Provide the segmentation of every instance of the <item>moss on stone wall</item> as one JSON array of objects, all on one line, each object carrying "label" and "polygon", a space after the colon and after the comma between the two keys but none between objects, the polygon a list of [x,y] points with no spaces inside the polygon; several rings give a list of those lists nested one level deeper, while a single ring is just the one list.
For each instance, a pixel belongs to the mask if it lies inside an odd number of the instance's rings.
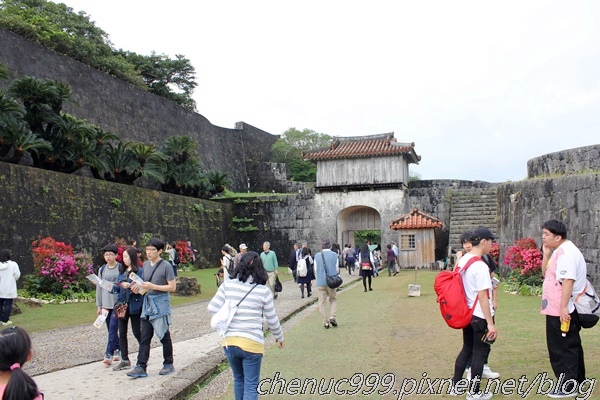
[{"label": "moss on stone wall", "polygon": [[[0,247],[11,249],[15,260],[20,264],[23,274],[33,271],[30,249],[31,242],[39,237],[51,236],[56,239],[73,245],[75,249],[84,249],[97,256],[100,248],[117,237],[130,241],[139,240],[141,234],[149,232],[160,235],[168,241],[190,240],[202,256],[215,263],[219,256],[219,250],[224,243],[228,242],[230,235],[231,205],[181,196],[125,185],[5,163],[0,163],[0,215],[3,221],[0,233]],[[203,212],[196,212],[200,205]]]}]

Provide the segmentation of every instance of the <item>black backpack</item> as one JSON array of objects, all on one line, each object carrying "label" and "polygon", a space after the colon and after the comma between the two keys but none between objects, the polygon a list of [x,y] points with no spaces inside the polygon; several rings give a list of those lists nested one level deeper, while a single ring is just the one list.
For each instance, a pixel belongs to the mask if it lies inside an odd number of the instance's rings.
[{"label": "black backpack", "polygon": [[178,252],[179,251],[175,251],[174,259],[173,262],[175,265],[179,265],[180,263],[180,258]]}]

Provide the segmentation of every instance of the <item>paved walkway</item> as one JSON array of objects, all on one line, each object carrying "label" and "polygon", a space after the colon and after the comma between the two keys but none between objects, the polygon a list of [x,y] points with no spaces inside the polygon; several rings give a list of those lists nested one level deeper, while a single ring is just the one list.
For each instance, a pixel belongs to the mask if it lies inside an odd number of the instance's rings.
[{"label": "paved walkway", "polygon": [[[210,328],[210,314],[206,311],[207,301],[184,305],[174,308],[173,325],[171,330],[174,343],[175,373],[167,376],[157,375],[162,366],[162,350],[158,341],[154,337],[147,371],[149,376],[141,379],[133,379],[126,376],[127,370],[116,372],[102,364],[103,349],[106,343],[106,329],[99,330],[87,324],[64,329],[41,332],[32,335],[34,346],[34,359],[26,365],[28,373],[32,374],[40,389],[48,400],[60,399],[73,400],[118,398],[122,399],[177,399],[185,397],[197,382],[201,382],[213,373],[217,365],[224,360],[219,335]],[[277,312],[281,320],[285,321],[299,311],[317,302],[316,295],[308,298],[301,299],[298,287],[293,281],[283,282],[283,290],[275,304]],[[344,273],[344,287],[359,278],[355,275],[350,277]],[[137,342],[130,334],[130,347],[137,352]],[[137,353],[130,353],[130,359],[134,364],[137,357]]]}]

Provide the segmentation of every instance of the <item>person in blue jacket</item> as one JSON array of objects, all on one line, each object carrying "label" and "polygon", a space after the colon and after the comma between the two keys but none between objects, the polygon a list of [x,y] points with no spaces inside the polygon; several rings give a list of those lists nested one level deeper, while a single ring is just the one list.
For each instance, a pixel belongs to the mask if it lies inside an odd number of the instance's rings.
[{"label": "person in blue jacket", "polygon": [[132,290],[132,281],[128,275],[132,272],[144,279],[143,269],[139,267],[137,249],[133,247],[129,247],[123,253],[123,262],[119,270],[118,282],[120,283],[118,298],[119,302],[128,304],[127,310],[124,318],[118,320],[119,343],[121,351],[121,362],[112,369],[116,371],[127,369],[131,367],[131,363],[128,356],[128,345],[127,334],[129,321],[131,321],[131,326],[133,334],[139,344],[141,341],[141,322],[140,317],[143,301],[143,295],[139,294],[137,287]]}]

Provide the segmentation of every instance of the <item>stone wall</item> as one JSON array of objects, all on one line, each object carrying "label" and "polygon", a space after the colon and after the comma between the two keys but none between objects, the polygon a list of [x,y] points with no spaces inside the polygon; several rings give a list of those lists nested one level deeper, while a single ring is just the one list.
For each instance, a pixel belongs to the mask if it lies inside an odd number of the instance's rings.
[{"label": "stone wall", "polygon": [[581,147],[543,155],[532,159],[527,162],[528,177],[530,178],[557,175],[586,173],[600,171],[600,145],[593,145],[591,146]]},{"label": "stone wall", "polygon": [[304,192],[307,186],[314,186],[314,184],[309,184],[302,182],[297,182],[289,180],[289,174],[287,170],[286,164],[282,163],[262,162],[247,162],[246,167],[248,172],[250,191],[255,192],[269,192],[273,191],[277,193],[293,193]]},{"label": "stone wall", "polygon": [[213,265],[217,266],[221,247],[231,236],[230,226],[232,207],[228,204],[222,204],[130,186],[0,162],[0,179],[2,183],[0,209],[0,218],[2,225],[0,232],[0,248],[10,248],[24,275],[32,272],[31,243],[39,237],[51,236],[72,246],[77,250],[88,250],[100,263],[99,250],[116,237],[139,241],[140,235],[144,233],[156,234],[170,241],[189,240]]},{"label": "stone wall", "polygon": [[597,287],[600,282],[600,272],[599,268],[600,256],[600,198],[598,194],[600,186],[600,174],[588,174],[586,175],[575,175],[541,179],[532,179],[511,183],[506,183],[498,185],[499,221],[499,233],[502,250],[513,244],[514,240],[526,237],[532,237],[541,246],[541,226],[546,220],[559,219],[566,223],[568,231],[568,237],[582,252],[587,262],[588,272],[592,277],[592,281]]},{"label": "stone wall", "polygon": [[[184,108],[171,101],[164,99],[44,47],[5,30],[0,29],[0,63],[8,65],[12,78],[26,75],[42,78],[52,78],[66,83],[71,86],[76,104],[65,104],[64,111],[85,119],[107,131],[117,133],[121,138],[160,145],[170,136],[185,134],[197,141],[204,169],[227,172],[233,180],[235,189],[242,190],[246,187],[245,161],[269,161],[271,157],[271,147],[278,137],[243,122],[236,123],[233,130],[212,125],[204,116]],[[0,87],[7,86],[7,82],[0,81]]]},{"label": "stone wall", "polygon": [[287,264],[287,258],[294,242],[307,242],[313,253],[321,249],[321,239],[328,238],[333,242],[341,242],[341,232],[338,232],[338,214],[347,207],[364,206],[374,208],[381,216],[381,233],[382,243],[388,243],[393,240],[398,242],[398,233],[393,231],[389,227],[390,222],[406,212],[406,190],[387,190],[383,191],[313,193],[266,197],[222,200],[233,203],[233,215],[232,230],[235,236],[236,246],[245,242],[251,250],[260,251],[263,241],[269,241],[281,264]]},{"label": "stone wall", "polygon": [[410,210],[415,207],[424,212],[439,218],[443,223],[442,229],[435,229],[436,243],[436,260],[443,260],[446,256],[446,250],[449,243],[450,225],[450,217],[452,201],[452,192],[455,191],[492,187],[496,184],[481,181],[449,180],[418,180],[409,183],[409,192],[407,200],[407,209]]}]

